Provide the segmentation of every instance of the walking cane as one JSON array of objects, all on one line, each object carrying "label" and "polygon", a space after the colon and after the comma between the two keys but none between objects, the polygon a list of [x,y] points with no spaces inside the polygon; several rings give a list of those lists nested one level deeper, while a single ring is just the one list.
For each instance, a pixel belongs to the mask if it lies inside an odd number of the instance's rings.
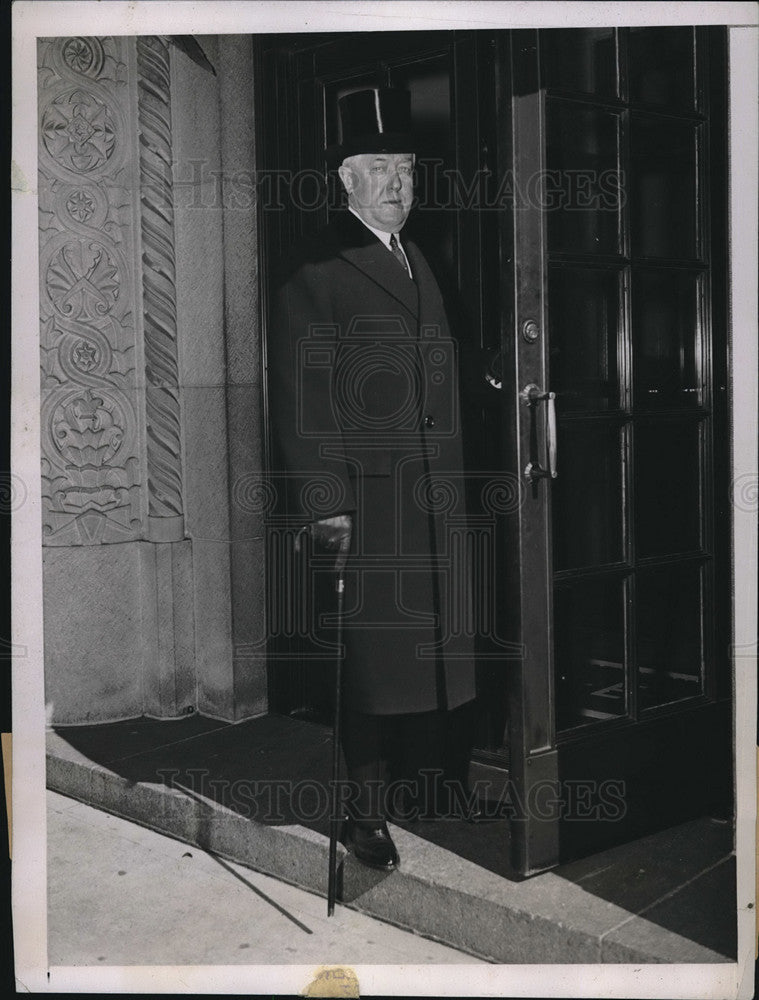
[{"label": "walking cane", "polygon": [[334,718],[333,727],[332,791],[329,844],[328,881],[328,917],[334,914],[336,890],[337,860],[337,847],[338,831],[341,818],[338,814],[340,799],[339,795],[340,741],[342,666],[341,650],[344,603],[344,569],[350,544],[350,532],[341,539],[336,565],[337,623],[336,630],[336,645]]}]

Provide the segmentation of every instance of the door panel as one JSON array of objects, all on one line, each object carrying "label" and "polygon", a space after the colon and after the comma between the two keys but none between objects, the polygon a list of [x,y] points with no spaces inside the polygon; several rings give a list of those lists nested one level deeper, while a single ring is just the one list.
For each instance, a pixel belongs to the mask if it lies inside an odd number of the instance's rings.
[{"label": "door panel", "polygon": [[700,335],[702,272],[687,269],[636,267],[632,273],[631,304],[633,375],[633,397],[636,410],[698,407],[705,401],[701,375],[701,361],[702,351]]},{"label": "door panel", "polygon": [[[660,762],[658,779],[668,784],[683,816],[710,807],[720,793],[688,798],[682,790],[683,750],[674,747],[674,732],[692,732],[689,722],[677,730],[672,713],[698,713],[722,749],[708,762],[713,783],[729,796],[730,774],[723,766],[730,747],[725,713],[715,704],[703,705],[725,667],[725,650],[715,651],[714,634],[730,603],[726,589],[715,591],[715,581],[725,579],[727,552],[722,526],[716,526],[711,507],[727,486],[718,480],[725,446],[714,437],[724,431],[724,381],[714,381],[726,355],[725,321],[710,290],[723,279],[725,246],[717,220],[725,210],[725,189],[706,167],[724,128],[724,106],[715,87],[708,101],[708,67],[714,73],[725,41],[718,31],[683,29],[618,29],[614,46],[589,36],[568,46],[576,63],[569,74],[544,59],[559,42],[541,39],[548,162],[563,171],[604,170],[615,160],[622,203],[604,206],[602,184],[585,188],[598,196],[592,210],[571,211],[574,176],[563,177],[564,206],[547,226],[546,264],[550,371],[547,387],[556,391],[559,477],[551,485],[557,740],[560,772],[599,778],[596,751],[603,745],[620,766],[619,777],[643,803],[652,780],[613,748],[615,727],[621,745],[646,718],[659,719],[645,730]],[[626,816],[617,830],[609,828],[608,841],[662,819],[655,813]],[[618,53],[619,87],[612,92],[610,51]],[[563,854],[573,841],[564,823],[560,837]]]},{"label": "door panel", "polygon": [[596,721],[620,718],[627,714],[625,619],[628,601],[626,577],[617,575],[611,578],[566,580],[556,586],[554,597],[554,646],[558,711],[557,726],[561,732]]},{"label": "door panel", "polygon": [[638,421],[635,430],[635,449],[636,461],[634,501],[635,507],[635,542],[637,559],[642,560],[701,550],[701,465],[702,437],[699,423],[688,421]]},{"label": "door panel", "polygon": [[677,28],[630,28],[627,33],[628,47],[629,88],[631,102],[643,104],[656,104],[689,111],[694,109],[695,85],[695,33],[692,27]]},{"label": "door panel", "polygon": [[552,506],[553,564],[556,571],[577,569],[620,563],[624,558],[623,435],[618,421],[575,420],[563,422],[558,434],[558,451],[561,458],[561,472],[554,485]]},{"label": "door panel", "polygon": [[703,135],[700,123],[680,120],[670,116],[658,116],[633,112],[631,116],[631,159],[630,166],[631,188],[632,252],[635,257],[686,259],[699,256],[698,216],[696,199],[697,183],[697,149],[703,145]]},{"label": "door panel", "polygon": [[622,199],[616,182],[620,142],[621,115],[618,111],[553,96],[546,101],[547,189],[543,204],[546,210],[548,242],[552,251],[582,252],[596,254],[615,254],[620,252]]},{"label": "door panel", "polygon": [[703,605],[702,581],[705,567],[695,563],[653,567],[639,572],[636,583],[637,611],[637,633],[639,705],[640,711],[698,696],[702,693],[702,677],[704,665],[701,609]]},{"label": "door panel", "polygon": [[618,92],[617,33],[613,28],[600,28],[578,31],[569,31],[558,29],[548,29],[540,32],[540,46],[544,85],[550,88],[614,98]]},{"label": "door panel", "polygon": [[620,405],[617,346],[624,289],[621,284],[621,271],[616,268],[577,267],[566,264],[550,265],[548,277],[550,361],[552,385],[562,402],[563,412],[617,410]]}]

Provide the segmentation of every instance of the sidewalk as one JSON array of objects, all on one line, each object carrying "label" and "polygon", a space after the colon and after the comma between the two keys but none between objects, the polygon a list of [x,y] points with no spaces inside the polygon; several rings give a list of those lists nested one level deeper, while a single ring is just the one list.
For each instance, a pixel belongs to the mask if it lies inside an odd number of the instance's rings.
[{"label": "sidewalk", "polygon": [[65,797],[48,790],[48,936],[50,965],[97,965],[416,964],[480,964],[476,958],[339,905],[330,919],[323,898]]},{"label": "sidewalk", "polygon": [[[525,880],[508,868],[508,820],[480,823],[443,821],[392,830],[402,860],[400,869],[389,874],[367,870],[339,845],[338,892],[341,912],[348,907],[483,959],[501,963],[620,963],[727,962],[736,960],[736,888],[731,824],[702,817],[598,853]],[[329,777],[330,735],[318,726],[275,715],[232,725],[198,717],[168,722],[146,720],[64,729],[48,734],[47,787],[190,845],[188,853],[207,852],[212,869],[232,862],[265,874],[310,891],[315,911],[325,910],[327,859],[326,814],[317,801]],[[272,806],[271,790],[286,778],[289,790],[298,790],[296,815],[287,796]],[[189,848],[177,844],[180,859]]]}]

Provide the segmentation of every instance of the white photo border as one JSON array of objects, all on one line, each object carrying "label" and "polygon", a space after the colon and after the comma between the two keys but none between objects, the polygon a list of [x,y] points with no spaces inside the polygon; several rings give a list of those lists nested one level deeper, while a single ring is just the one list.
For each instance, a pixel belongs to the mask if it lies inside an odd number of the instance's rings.
[{"label": "white photo border", "polygon": [[[607,26],[650,24],[729,24],[730,80],[730,173],[732,456],[733,478],[757,471],[757,143],[757,7],[752,3],[528,3],[424,0],[420,2],[328,2],[217,0],[202,3],[166,0],[37,2],[18,0],[13,9],[12,472],[27,484],[28,500],[14,514],[12,529],[13,713],[13,910],[17,987],[21,992],[300,993],[316,973],[314,966],[47,967],[47,938],[45,782],[45,729],[42,627],[42,556],[40,474],[39,302],[37,262],[37,38],[59,35],[173,33],[179,26],[184,34],[239,34],[267,32]],[[734,567],[735,704],[738,885],[738,962],[715,965],[626,965],[355,966],[362,994],[462,996],[752,997],[755,946],[757,533],[756,511],[733,508]]]}]

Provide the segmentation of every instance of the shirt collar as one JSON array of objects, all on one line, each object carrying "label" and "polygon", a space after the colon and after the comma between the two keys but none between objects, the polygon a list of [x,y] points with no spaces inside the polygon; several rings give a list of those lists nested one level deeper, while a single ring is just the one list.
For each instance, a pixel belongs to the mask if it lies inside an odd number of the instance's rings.
[{"label": "shirt collar", "polygon": [[[386,248],[390,249],[390,239],[393,234],[376,229],[364,221],[358,213],[350,206],[348,206],[349,211],[384,244]],[[400,238],[398,233],[396,233],[396,239],[400,245]]]}]

